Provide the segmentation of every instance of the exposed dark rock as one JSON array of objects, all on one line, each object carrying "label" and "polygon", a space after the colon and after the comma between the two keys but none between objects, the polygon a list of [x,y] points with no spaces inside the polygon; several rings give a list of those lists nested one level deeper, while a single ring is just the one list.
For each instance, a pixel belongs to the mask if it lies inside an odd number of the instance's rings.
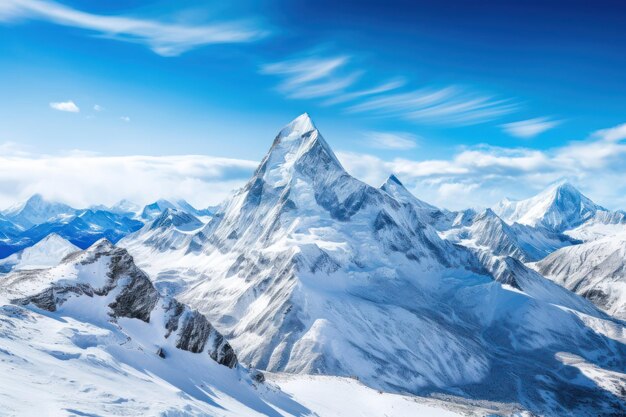
[{"label": "exposed dark rock", "polygon": [[[14,300],[13,303],[25,305],[31,303],[42,309],[53,312],[72,295],[81,296],[107,296],[114,290],[118,291],[114,301],[109,304],[111,310],[109,314],[113,320],[122,317],[138,319],[149,323],[151,313],[160,301],[167,315],[165,324],[166,338],[173,333],[177,334],[176,344],[177,348],[195,353],[206,351],[213,360],[230,368],[237,366],[237,358],[231,346],[226,340],[211,324],[204,315],[169,297],[161,297],[146,274],[135,265],[133,259],[125,249],[118,248],[107,241],[102,241],[91,248],[66,258],[66,262],[75,262],[86,265],[96,262],[103,257],[107,257],[107,279],[101,288],[93,288],[90,284],[82,283],[53,285],[34,295]],[[160,357],[165,358],[165,351],[161,347],[156,352]]]},{"label": "exposed dark rock", "polygon": [[250,371],[250,375],[253,381],[257,382],[258,383],[263,383],[265,382],[265,378],[264,374],[260,371],[255,369],[251,369]]}]

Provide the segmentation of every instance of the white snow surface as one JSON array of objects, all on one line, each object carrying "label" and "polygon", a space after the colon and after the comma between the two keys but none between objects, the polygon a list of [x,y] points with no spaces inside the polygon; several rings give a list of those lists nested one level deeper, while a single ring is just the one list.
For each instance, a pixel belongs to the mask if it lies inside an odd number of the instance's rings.
[{"label": "white snow surface", "polygon": [[0,261],[0,270],[7,272],[10,270],[25,270],[47,268],[57,265],[64,257],[73,252],[80,250],[78,247],[53,232],[34,245],[26,248],[1,260]]},{"label": "white snow surface", "polygon": [[566,288],[592,300],[608,313],[619,318],[626,320],[626,232],[593,240],[579,245],[563,248],[551,254],[544,259],[532,265],[538,271],[550,279]]},{"label": "white snow surface", "polygon": [[519,201],[513,201],[506,199],[493,208],[494,212],[510,223],[516,222],[522,224],[532,226],[544,226],[559,231],[572,228],[584,222],[594,216],[597,211],[607,211],[602,207],[594,203],[568,182],[562,182],[551,187],[531,198]]},{"label": "white snow surface", "polygon": [[[163,342],[160,329],[163,318],[155,311],[149,324],[136,319],[122,319],[118,324],[108,321],[105,300],[82,298],[69,299],[58,311],[51,313],[34,308],[8,304],[4,298],[0,299],[0,415],[5,416],[204,416],[337,417],[347,415],[357,415],[365,417],[394,416],[415,416],[447,417],[488,414],[484,409],[465,406],[422,398],[379,393],[349,379],[329,377],[323,379],[307,377],[272,378],[272,382],[259,383],[251,379],[245,368],[230,369],[217,364],[206,356],[176,349],[171,342]],[[156,355],[157,345],[167,352],[166,359]]]}]

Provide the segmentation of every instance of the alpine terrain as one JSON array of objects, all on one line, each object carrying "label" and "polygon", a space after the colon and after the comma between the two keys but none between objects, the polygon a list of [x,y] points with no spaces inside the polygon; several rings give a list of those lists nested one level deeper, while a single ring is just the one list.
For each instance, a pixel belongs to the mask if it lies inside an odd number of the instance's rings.
[{"label": "alpine terrain", "polygon": [[[520,213],[531,205],[495,211],[454,213],[438,209],[413,197],[395,176],[378,189],[353,178],[343,167],[306,113],[283,128],[248,183],[222,206],[204,228],[191,233],[172,227],[151,226],[120,241],[157,283],[203,314],[229,339],[241,362],[269,372],[354,376],[367,385],[385,391],[453,399],[456,403],[511,404],[540,415],[618,415],[624,412],[626,351],[623,323],[598,310],[593,304],[539,274],[524,262],[535,261],[557,249],[581,243],[562,232],[594,218],[602,208],[567,194],[571,187],[549,191],[557,203],[567,200],[563,213],[549,204],[527,216]],[[163,234],[156,241],[151,228]],[[578,214],[568,216],[570,207]]]},{"label": "alpine terrain", "polygon": [[[525,201],[505,200],[492,209],[442,210],[415,197],[393,173],[379,188],[350,176],[306,113],[284,126],[248,182],[218,207],[199,210],[184,201],[159,200],[142,208],[128,201],[80,210],[36,196],[2,214],[0,240],[10,249],[0,261],[0,369],[7,377],[0,379],[0,402],[9,415],[35,415],[52,408],[68,415],[316,416],[446,416],[463,415],[620,416],[626,414],[626,233],[626,215],[599,206],[568,183],[559,183]],[[48,387],[37,405],[30,400],[31,392],[44,384]]]}]

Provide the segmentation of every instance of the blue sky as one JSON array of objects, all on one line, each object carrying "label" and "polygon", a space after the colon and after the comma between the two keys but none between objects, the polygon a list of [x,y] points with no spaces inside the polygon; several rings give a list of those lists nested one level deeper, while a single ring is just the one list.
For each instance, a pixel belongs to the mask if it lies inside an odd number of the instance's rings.
[{"label": "blue sky", "polygon": [[[623,161],[626,157],[621,129],[626,120],[626,8],[617,1],[512,1],[482,2],[458,1],[312,2],[290,1],[94,1],[4,0],[0,5],[0,86],[5,100],[0,101],[0,142],[5,156],[27,171],[29,179],[0,189],[0,202],[21,198],[31,191],[47,192],[54,197],[88,205],[94,197],[71,195],[48,182],[53,175],[42,164],[71,156],[77,167],[92,164],[110,169],[113,159],[128,168],[139,155],[170,163],[174,155],[205,155],[221,166],[208,176],[201,173],[167,178],[172,189],[153,189],[142,198],[182,192],[175,185],[178,180],[202,185],[195,192],[191,184],[183,196],[202,206],[226,195],[226,189],[244,180],[252,163],[261,159],[280,127],[307,110],[350,172],[374,184],[394,170],[419,197],[449,207],[492,204],[504,196],[522,198],[557,180],[567,177],[601,204],[626,208]],[[98,195],[108,200],[134,195],[147,184],[137,182],[135,189]],[[233,161],[234,168],[226,169],[223,157]],[[198,196],[201,189],[212,196]]]}]

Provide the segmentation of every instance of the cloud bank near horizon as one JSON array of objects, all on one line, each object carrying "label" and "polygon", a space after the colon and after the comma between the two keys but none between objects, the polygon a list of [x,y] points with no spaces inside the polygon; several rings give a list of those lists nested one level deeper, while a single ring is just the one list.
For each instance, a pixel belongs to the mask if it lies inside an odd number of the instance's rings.
[{"label": "cloud bank near horizon", "polygon": [[[373,186],[378,186],[392,173],[396,174],[417,197],[442,207],[453,209],[490,206],[505,197],[526,198],[555,182],[564,179],[571,181],[596,202],[613,209],[626,208],[626,132],[626,123],[612,128],[596,131],[585,140],[573,141],[563,146],[547,150],[524,148],[507,148],[484,145],[460,149],[449,159],[414,160],[398,158],[391,160],[384,160],[374,155],[337,151],[338,158],[351,174]],[[27,198],[36,193],[80,207],[96,204],[111,204],[125,198],[143,204],[162,198],[183,198],[200,207],[218,204],[248,180],[257,166],[258,161],[195,155],[165,156],[101,156],[77,151],[62,155],[38,155],[24,151],[14,144],[6,143],[0,146],[0,205],[4,207]]]}]

